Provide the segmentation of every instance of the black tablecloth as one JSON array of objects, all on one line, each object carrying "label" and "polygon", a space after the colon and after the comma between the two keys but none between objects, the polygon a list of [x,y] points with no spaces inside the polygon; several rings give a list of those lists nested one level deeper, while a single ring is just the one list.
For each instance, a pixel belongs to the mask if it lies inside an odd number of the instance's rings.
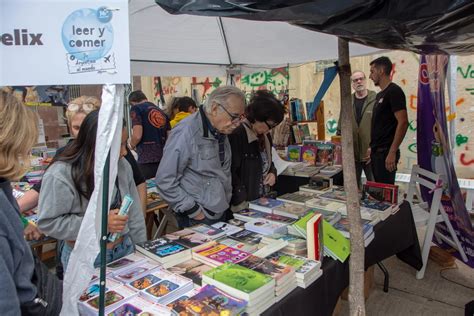
[{"label": "black tablecloth", "polygon": [[[344,263],[325,257],[322,265],[323,275],[306,289],[298,288],[284,298],[265,312],[264,315],[272,316],[277,315],[331,315],[339,297],[343,291],[349,284],[349,258]],[[366,269],[378,262],[395,255],[406,263],[418,270],[422,267],[421,253],[415,226],[410,206],[408,202],[401,203],[399,211],[374,227],[375,237],[371,244],[366,248],[365,259],[365,263]]]},{"label": "black tablecloth", "polygon": [[[291,193],[299,190],[299,187],[309,183],[309,177],[303,177],[283,175],[279,175],[276,183],[273,189],[277,192],[278,195],[282,195],[286,193]],[[343,185],[343,173],[342,171],[337,174],[331,177],[334,185]]]}]

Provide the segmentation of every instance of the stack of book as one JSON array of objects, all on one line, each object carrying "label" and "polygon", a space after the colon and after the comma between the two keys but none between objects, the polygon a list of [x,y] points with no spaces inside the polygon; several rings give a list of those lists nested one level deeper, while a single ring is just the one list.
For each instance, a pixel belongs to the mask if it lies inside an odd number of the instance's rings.
[{"label": "stack of book", "polygon": [[280,208],[280,206],[273,211],[276,213],[268,213],[252,209],[243,209],[238,211],[233,214],[235,218],[245,222],[264,220],[285,224],[291,224],[295,221],[294,218],[289,217],[277,214],[277,212],[282,213],[276,210]]},{"label": "stack of book", "polygon": [[155,269],[147,274],[129,282],[126,285],[135,291],[139,291],[139,295],[155,303],[163,304],[165,305],[173,301],[181,296],[185,293],[193,289],[193,282],[189,279],[179,275],[174,274],[164,269]]},{"label": "stack of book", "polygon": [[281,252],[277,252],[267,257],[266,259],[291,266],[295,269],[295,273],[296,277],[297,285],[302,288],[306,288],[314,282],[321,276],[323,272],[321,269],[321,262],[319,261],[311,260],[301,256],[286,254]]},{"label": "stack of book", "polygon": [[334,201],[321,198],[322,197],[316,197],[306,202],[306,206],[312,208],[316,208],[321,209],[332,212],[341,212],[341,210],[345,210],[346,206],[345,202]]},{"label": "stack of book", "polygon": [[342,166],[330,165],[332,166],[327,166],[320,170],[320,174],[329,177],[331,177],[341,172],[342,170]]},{"label": "stack of book", "polygon": [[128,283],[129,281],[145,274],[149,271],[153,270],[160,267],[160,264],[155,261],[146,260],[139,264],[116,271],[109,274],[117,280],[124,283]]},{"label": "stack of book", "polygon": [[194,295],[186,298],[181,298],[168,305],[178,315],[219,315],[236,316],[241,314],[245,309],[247,305],[246,301],[232,296],[221,290],[211,285],[205,285],[200,291]]},{"label": "stack of book", "polygon": [[[304,205],[300,205],[292,203],[284,203],[284,204],[274,209],[272,213],[295,219],[298,219],[307,214],[310,210],[310,208]],[[290,224],[292,223],[287,223]]]},{"label": "stack of book", "polygon": [[175,242],[184,246],[191,249],[213,242],[213,239],[206,235],[202,234],[190,229],[185,229],[178,231],[163,236],[171,241]]},{"label": "stack of book", "polygon": [[[370,221],[366,220],[362,220],[364,241],[364,244],[366,248],[374,238],[375,236],[373,228],[373,226]],[[339,221],[334,224],[334,228],[335,228],[340,232],[347,238],[350,238],[349,227],[349,222],[348,218],[344,215]]]},{"label": "stack of book", "polygon": [[296,191],[298,192],[284,194],[278,197],[277,200],[288,203],[291,203],[299,205],[304,206],[306,202],[314,198],[315,198],[315,194],[309,192],[301,191]]},{"label": "stack of book", "polygon": [[[107,270],[106,268],[107,275],[111,275],[112,276],[120,274],[123,272],[142,264],[144,264],[147,260],[145,257],[135,253],[127,256],[123,257],[108,264],[107,265]],[[95,272],[100,272],[98,268]],[[96,277],[98,277],[98,273],[96,273]]]},{"label": "stack of book", "polygon": [[191,249],[181,244],[170,240],[164,237],[150,241],[142,242],[135,245],[138,252],[139,252],[152,259],[157,261],[162,264],[165,268],[173,266],[180,263],[192,259]]},{"label": "stack of book", "polygon": [[190,227],[190,229],[207,236],[212,239],[217,239],[226,235],[226,232],[220,229],[204,224],[194,226]]},{"label": "stack of book", "polygon": [[223,237],[217,240],[218,243],[237,249],[250,253],[251,253],[255,252],[258,248],[258,244],[252,244],[244,242],[241,241],[229,236],[230,237]]},{"label": "stack of book", "polygon": [[239,241],[252,245],[258,245],[260,242],[263,236],[264,235],[260,234],[245,229],[241,231],[230,236],[231,237]]},{"label": "stack of book", "polygon": [[273,242],[267,243],[261,242],[259,245],[259,249],[253,253],[256,256],[264,258],[265,257],[273,253],[281,250],[287,247],[288,246],[288,242],[282,239],[277,239],[279,240],[273,240]]},{"label": "stack of book", "polygon": [[252,221],[245,223],[244,227],[247,230],[258,233],[264,235],[269,235],[278,233],[282,234],[286,234],[287,232],[287,224],[280,223],[268,221],[266,220],[260,220],[256,221]]},{"label": "stack of book", "polygon": [[275,295],[276,301],[280,301],[284,297],[296,288],[297,286],[295,271],[293,267],[285,264],[255,256],[251,256],[243,261],[239,263],[239,265],[271,277],[275,280]]},{"label": "stack of book", "polygon": [[251,254],[242,250],[234,248],[215,242],[215,243],[201,247],[197,248],[193,251],[193,258],[205,264],[212,266],[218,266],[226,262],[237,263],[244,260],[251,255]]},{"label": "stack of book", "polygon": [[187,292],[175,300],[167,304],[167,308],[171,311],[172,315],[188,315],[189,313],[187,309],[186,302],[189,298],[199,293],[200,289],[201,288],[197,287]]},{"label": "stack of book", "polygon": [[191,279],[196,286],[202,286],[202,274],[206,271],[212,269],[212,266],[208,265],[196,260],[192,259],[187,261],[186,261],[169,268],[167,269],[171,272],[178,275],[181,275],[189,279]]},{"label": "stack of book", "polygon": [[249,302],[245,311],[251,316],[260,314],[275,303],[275,280],[269,276],[236,264],[226,263],[218,267],[211,269],[203,274],[203,284],[207,284],[212,285],[229,294],[237,298]]},{"label": "stack of book", "polygon": [[167,316],[171,315],[170,313],[170,309],[162,305],[158,304],[154,304],[138,296],[136,296],[123,303],[116,308],[108,313],[108,315],[118,316],[119,315],[146,315],[163,316]]},{"label": "stack of book", "polygon": [[300,177],[304,177],[308,178],[318,174],[321,169],[322,168],[314,165],[310,165],[299,169],[295,170],[294,175]]},{"label": "stack of book", "polygon": [[273,235],[266,236],[262,238],[261,244],[266,244],[270,245],[275,243],[276,241],[281,240],[287,242],[287,246],[281,249],[281,252],[291,254],[297,255],[306,256],[307,252],[307,243],[305,239],[289,234],[277,234]]},{"label": "stack of book", "polygon": [[392,204],[398,204],[398,193],[399,189],[398,185],[396,185],[367,181],[363,186],[363,195],[367,198],[371,198],[380,201],[384,201],[388,202]]},{"label": "stack of book", "polygon": [[319,195],[319,197],[325,199],[334,201],[339,202],[346,203],[347,199],[347,197],[344,187],[339,187],[333,186],[333,190],[329,192],[325,192],[325,193]]},{"label": "stack of book", "polygon": [[[105,314],[109,314],[113,310],[137,296],[136,292],[126,287],[126,286],[121,285],[116,287],[109,289],[105,292]],[[97,295],[87,300],[83,301],[80,300],[78,305],[79,313],[82,315],[98,315],[99,311],[99,291],[97,291]],[[84,300],[87,295],[83,295]]]},{"label": "stack of book", "polygon": [[224,231],[227,236],[228,236],[241,231],[243,228],[233,225],[229,223],[223,222],[219,222],[212,225],[210,225],[214,228]]},{"label": "stack of book", "polygon": [[398,205],[383,201],[379,201],[371,199],[363,199],[360,203],[362,209],[362,207],[367,210],[365,211],[371,214],[372,214],[371,218],[377,217],[380,221],[384,221],[386,219],[393,213],[397,211],[399,207]]},{"label": "stack of book", "polygon": [[283,202],[275,199],[263,197],[250,202],[249,203],[249,208],[257,210],[268,213],[273,213],[273,209],[283,204]]}]

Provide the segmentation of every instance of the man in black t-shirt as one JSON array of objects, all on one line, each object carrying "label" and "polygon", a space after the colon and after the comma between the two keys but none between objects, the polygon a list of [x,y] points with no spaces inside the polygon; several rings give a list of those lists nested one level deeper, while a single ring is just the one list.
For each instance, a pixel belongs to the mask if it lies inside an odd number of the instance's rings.
[{"label": "man in black t-shirt", "polygon": [[371,129],[371,141],[367,156],[370,156],[374,178],[376,182],[394,184],[395,180],[395,176],[400,155],[399,147],[405,136],[408,126],[408,121],[406,105],[406,98],[402,89],[390,80],[390,75],[392,68],[392,63],[388,57],[383,56],[376,59],[370,63],[370,78],[376,86],[380,87],[381,91],[377,94],[373,111]]}]

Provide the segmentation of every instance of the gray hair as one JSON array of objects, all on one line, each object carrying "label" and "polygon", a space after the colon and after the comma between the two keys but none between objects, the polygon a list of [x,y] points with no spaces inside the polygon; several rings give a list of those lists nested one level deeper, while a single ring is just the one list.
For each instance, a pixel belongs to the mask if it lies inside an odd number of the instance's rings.
[{"label": "gray hair", "polygon": [[245,95],[240,89],[234,86],[223,86],[215,89],[209,96],[205,102],[204,106],[204,110],[209,113],[211,110],[213,103],[217,103],[222,105],[223,107],[227,107],[227,99],[233,95],[238,97],[242,99],[243,103],[246,104],[246,100]]}]

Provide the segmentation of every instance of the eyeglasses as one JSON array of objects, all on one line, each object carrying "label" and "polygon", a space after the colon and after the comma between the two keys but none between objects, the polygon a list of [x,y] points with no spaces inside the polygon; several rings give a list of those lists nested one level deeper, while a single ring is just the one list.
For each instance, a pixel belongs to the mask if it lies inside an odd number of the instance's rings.
[{"label": "eyeglasses", "polygon": [[229,116],[230,117],[232,122],[239,122],[246,118],[244,114],[239,114],[231,113],[221,104],[216,102],[216,104],[220,106]]},{"label": "eyeglasses", "polygon": [[270,130],[277,126],[279,124],[275,124],[275,123],[272,125],[271,125],[265,120],[264,122],[267,126],[269,130]]},{"label": "eyeglasses", "polygon": [[91,112],[95,107],[93,104],[85,103],[81,105],[80,105],[73,103],[69,103],[67,107],[67,111],[72,112],[78,112],[82,110],[87,112]]},{"label": "eyeglasses", "polygon": [[351,80],[354,84],[355,83],[359,81],[364,81],[367,79],[365,77],[361,77],[359,78],[355,78]]}]

